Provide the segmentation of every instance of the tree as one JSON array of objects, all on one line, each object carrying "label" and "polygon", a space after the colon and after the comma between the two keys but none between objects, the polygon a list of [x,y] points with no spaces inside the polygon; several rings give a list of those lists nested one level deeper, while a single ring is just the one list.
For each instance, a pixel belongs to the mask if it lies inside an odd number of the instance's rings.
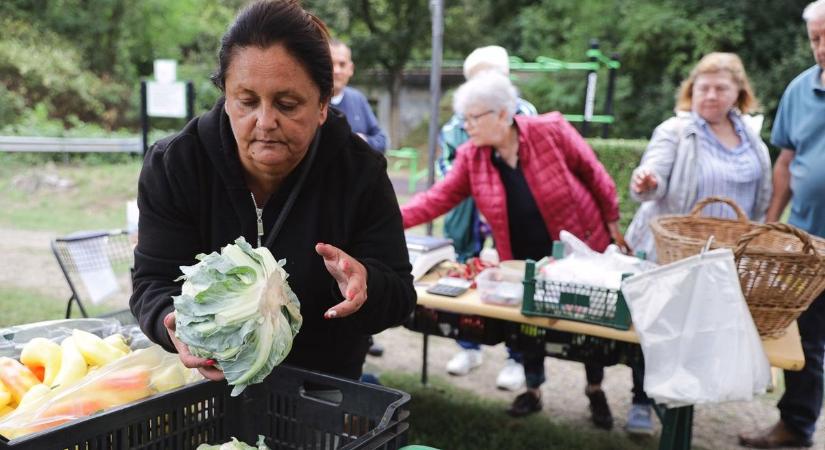
[{"label": "tree", "polygon": [[[414,57],[420,58],[429,55],[430,35],[430,15],[427,0],[334,0],[330,2],[307,2],[307,6],[314,11],[332,27],[333,33],[348,41],[353,51],[354,59],[359,67],[380,66],[386,73],[384,80],[390,93],[390,134],[392,142],[397,142],[400,135],[400,95],[404,66]],[[349,14],[341,14],[341,8],[345,8]]]}]

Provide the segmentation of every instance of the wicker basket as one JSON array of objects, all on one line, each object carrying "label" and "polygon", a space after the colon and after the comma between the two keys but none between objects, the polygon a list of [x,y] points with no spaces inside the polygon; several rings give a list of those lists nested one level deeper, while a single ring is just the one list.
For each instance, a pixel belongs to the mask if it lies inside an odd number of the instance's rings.
[{"label": "wicker basket", "polygon": [[[715,237],[710,248],[729,248],[734,250],[741,287],[760,335],[764,337],[779,337],[825,288],[824,261],[825,241],[811,236],[795,227],[781,223],[760,224],[749,222],[740,208],[730,199],[712,197],[699,201],[688,216],[663,216],[653,219],[650,225],[654,235],[659,262],[664,264],[698,254],[711,236]],[[731,206],[737,213],[737,220],[698,217],[703,206],[715,202],[723,202]]]}]

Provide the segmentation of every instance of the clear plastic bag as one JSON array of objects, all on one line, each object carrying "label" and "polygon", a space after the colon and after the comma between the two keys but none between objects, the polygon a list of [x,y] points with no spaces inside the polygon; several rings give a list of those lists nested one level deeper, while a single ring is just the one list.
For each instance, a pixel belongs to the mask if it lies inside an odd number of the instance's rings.
[{"label": "clear plastic bag", "polygon": [[647,394],[658,402],[674,407],[692,404],[751,400],[754,394],[764,393],[770,382],[770,369],[758,334],[741,290],[732,251],[728,249],[718,249],[672,263],[624,280],[622,291],[630,309],[633,323],[639,336],[645,360],[644,388]]},{"label": "clear plastic bag", "polygon": [[0,356],[6,356],[14,358],[18,358],[23,346],[34,338],[43,337],[58,343],[67,337],[72,335],[73,330],[77,329],[89,332],[98,336],[103,337],[118,333],[122,333],[124,328],[118,320],[113,318],[85,318],[83,319],[70,319],[54,320],[18,325],[0,329]]},{"label": "clear plastic bag", "polygon": [[184,367],[176,354],[168,353],[156,344],[147,348],[134,351],[111,363],[91,371],[83,378],[73,383],[48,390],[37,398],[22,402],[15,410],[0,419],[0,434],[9,439],[17,438],[32,433],[49,429],[70,421],[81,418],[185,385],[202,378],[198,373]]}]

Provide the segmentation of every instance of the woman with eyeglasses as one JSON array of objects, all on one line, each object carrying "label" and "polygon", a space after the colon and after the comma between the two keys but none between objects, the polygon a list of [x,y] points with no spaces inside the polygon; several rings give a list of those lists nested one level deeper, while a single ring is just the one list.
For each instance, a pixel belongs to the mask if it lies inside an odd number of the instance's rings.
[{"label": "woman with eyeglasses", "polygon": [[[491,228],[501,260],[538,259],[551,254],[553,240],[558,239],[561,229],[571,232],[595,250],[602,251],[613,241],[623,249],[628,250],[618,225],[619,209],[615,184],[586,142],[573,127],[557,112],[534,117],[516,115],[517,91],[507,77],[493,70],[476,76],[458,88],[454,96],[454,110],[463,116],[469,141],[459,147],[453,167],[444,179],[425,192],[417,194],[402,209],[405,228],[428,222],[445,213],[466,198],[472,197]],[[513,417],[538,412],[542,408],[540,387],[544,380],[544,349],[537,353],[525,352],[523,361],[528,390],[517,397],[508,411]],[[599,427],[611,428],[613,420],[601,387],[604,366],[586,363],[588,383],[586,392],[590,400],[593,420]]]}]

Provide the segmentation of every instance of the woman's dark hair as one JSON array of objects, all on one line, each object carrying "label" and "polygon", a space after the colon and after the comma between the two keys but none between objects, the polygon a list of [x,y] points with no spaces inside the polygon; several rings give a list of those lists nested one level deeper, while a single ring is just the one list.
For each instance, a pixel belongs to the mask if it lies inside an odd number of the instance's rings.
[{"label": "woman's dark hair", "polygon": [[326,102],[331,97],[333,84],[328,30],[321,20],[303,9],[297,0],[260,0],[242,10],[222,38],[218,55],[219,66],[216,72],[211,75],[211,80],[221,91],[225,91],[225,79],[232,58],[238,50],[247,47],[267,48],[275,44],[282,44],[290,54],[302,63],[319,89],[321,102]]}]

